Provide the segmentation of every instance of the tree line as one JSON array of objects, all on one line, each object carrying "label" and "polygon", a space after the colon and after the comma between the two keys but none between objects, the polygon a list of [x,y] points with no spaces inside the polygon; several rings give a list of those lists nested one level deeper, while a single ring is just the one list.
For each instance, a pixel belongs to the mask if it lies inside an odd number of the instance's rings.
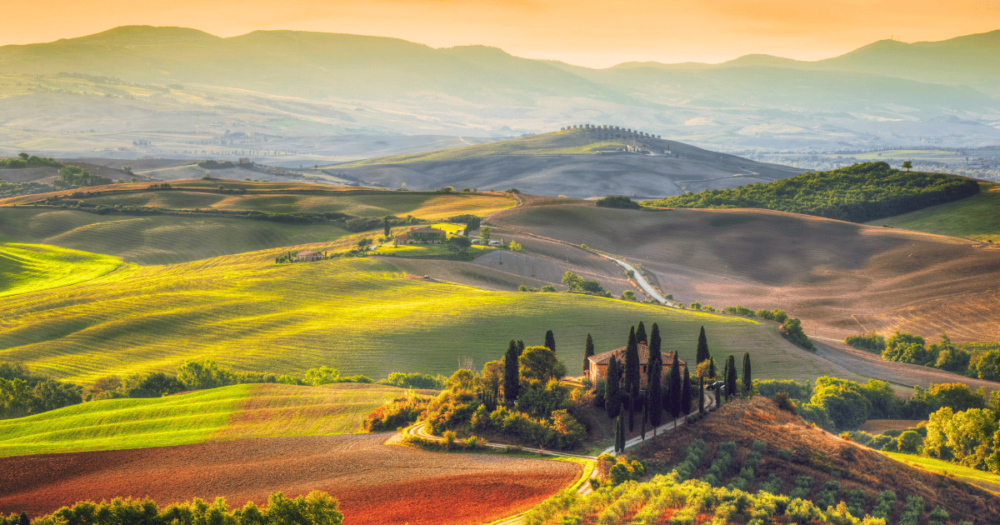
[{"label": "tree line", "polygon": [[0,362],[0,419],[23,417],[89,401],[122,398],[154,398],[188,391],[215,388],[239,384],[276,383],[305,386],[318,386],[337,383],[374,383],[404,388],[431,389],[443,388],[446,378],[418,373],[392,373],[385,379],[377,381],[362,375],[342,376],[337,369],[324,366],[307,370],[301,377],[257,372],[237,372],[221,366],[210,360],[198,361],[187,361],[172,374],[161,372],[131,375],[124,378],[112,375],[100,378],[88,388],[34,374],[24,365]]},{"label": "tree line", "polygon": [[188,502],[171,504],[161,508],[151,499],[116,498],[110,501],[95,502],[85,501],[60,509],[51,514],[31,519],[24,513],[0,516],[0,525],[127,525],[131,524],[162,525],[342,525],[344,515],[338,510],[339,502],[324,492],[312,491],[308,495],[290,498],[279,492],[270,494],[266,506],[258,507],[252,500],[240,508],[230,509],[224,498],[218,498],[211,504],[197,497]]},{"label": "tree line", "polygon": [[867,162],[825,172],[809,173],[768,183],[757,183],[726,190],[711,190],[644,202],[648,206],[687,208],[759,208],[811,215],[860,223],[901,214],[976,195],[981,190],[976,180],[945,174],[897,171],[885,162]]},{"label": "tree line", "polygon": [[18,169],[32,167],[63,167],[60,163],[51,158],[45,157],[41,157],[22,152],[17,157],[11,158],[0,158],[0,169]]},{"label": "tree line", "polygon": [[884,336],[873,332],[848,336],[844,341],[850,346],[870,352],[880,354],[883,360],[906,363],[936,368],[971,377],[992,381],[1000,381],[1000,345],[995,345],[984,352],[974,352],[968,348],[953,343],[946,333],[941,333],[939,342],[928,345],[922,336],[897,331],[887,341]]}]

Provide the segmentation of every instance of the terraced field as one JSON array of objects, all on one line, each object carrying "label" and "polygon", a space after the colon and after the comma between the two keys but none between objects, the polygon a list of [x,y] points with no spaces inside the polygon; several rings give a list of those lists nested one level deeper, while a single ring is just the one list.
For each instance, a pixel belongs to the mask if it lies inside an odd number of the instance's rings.
[{"label": "terraced field", "polygon": [[236,369],[299,374],[318,365],[334,366],[344,374],[364,374],[378,379],[396,371],[451,374],[462,357],[472,358],[475,368],[500,357],[511,337],[539,345],[546,330],[553,329],[561,356],[573,373],[582,362],[584,341],[590,332],[599,351],[624,345],[629,326],[641,320],[660,323],[666,349],[680,349],[682,358],[693,358],[699,326],[705,325],[713,354],[752,352],[756,377],[805,379],[823,375],[857,378],[843,368],[789,344],[778,335],[774,324],[593,297],[558,293],[493,292],[464,286],[407,279],[394,266],[370,259],[337,259],[312,263],[275,265],[275,252],[262,251],[163,267],[131,267],[116,273],[115,279],[100,278],[72,286],[14,296],[0,303],[0,360],[20,362],[58,377],[86,383],[106,375],[172,370],[188,359],[212,359]]},{"label": "terraced field", "polygon": [[64,286],[89,280],[113,271],[125,263],[115,257],[43,245],[0,243],[0,297]]},{"label": "terraced field", "polygon": [[872,222],[872,224],[972,239],[1000,244],[1000,184],[984,182],[980,182],[981,193],[972,197],[958,201],[931,207],[922,210]]},{"label": "terraced field", "polygon": [[273,384],[254,384],[233,386],[152,399],[118,399],[89,402],[22,418],[4,421],[0,428],[0,457],[40,454],[157,447],[251,438],[311,436],[357,433],[362,431],[361,422],[367,414],[388,400],[404,395],[405,389],[377,385],[343,384],[314,387]]}]

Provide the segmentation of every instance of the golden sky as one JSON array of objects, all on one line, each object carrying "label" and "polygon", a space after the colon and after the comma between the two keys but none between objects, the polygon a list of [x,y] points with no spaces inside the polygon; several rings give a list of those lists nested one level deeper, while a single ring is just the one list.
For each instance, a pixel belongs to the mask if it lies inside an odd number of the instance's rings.
[{"label": "golden sky", "polygon": [[259,29],[285,29],[390,36],[438,47],[473,44],[492,45],[522,57],[554,59],[592,67],[605,67],[626,61],[719,62],[750,53],[764,53],[800,59],[827,58],[891,36],[906,42],[947,39],[951,37],[1000,29],[1000,0],[832,0],[824,2],[805,0],[702,0],[698,1],[634,0],[165,0],[146,2],[131,0],[3,0],[5,22],[0,33],[0,45],[42,42],[94,33],[121,25],[142,24],[193,27],[220,36],[233,36]]}]

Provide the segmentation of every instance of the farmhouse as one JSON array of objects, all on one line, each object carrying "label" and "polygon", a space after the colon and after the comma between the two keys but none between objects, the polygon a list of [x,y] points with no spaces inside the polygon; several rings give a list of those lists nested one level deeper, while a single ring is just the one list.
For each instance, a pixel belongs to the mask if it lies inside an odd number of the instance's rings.
[{"label": "farmhouse", "polygon": [[425,228],[414,228],[402,234],[394,236],[394,245],[407,244],[440,244],[445,242],[447,238],[446,232],[440,229],[423,227]]},{"label": "farmhouse", "polygon": [[323,259],[323,254],[312,251],[301,251],[296,254],[297,260],[302,261],[318,261]]},{"label": "farmhouse", "polygon": [[[588,368],[585,375],[595,386],[598,380],[605,379],[611,357],[614,356],[620,367],[624,366],[627,347],[623,347],[594,355],[588,358]],[[640,388],[645,390],[647,386],[647,368],[649,364],[649,348],[645,342],[640,342],[638,346],[641,379]],[[673,352],[662,354],[663,366],[661,372],[661,382],[669,374],[673,361]],[[681,375],[684,371],[687,364],[683,361],[679,361]]]}]

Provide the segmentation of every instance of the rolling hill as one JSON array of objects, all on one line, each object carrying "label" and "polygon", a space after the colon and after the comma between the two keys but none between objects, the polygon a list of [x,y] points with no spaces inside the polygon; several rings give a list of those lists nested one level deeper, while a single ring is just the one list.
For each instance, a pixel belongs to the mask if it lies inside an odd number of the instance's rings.
[{"label": "rolling hill", "polygon": [[[799,174],[802,170],[757,162],[639,133],[634,130],[573,129],[523,138],[426,153],[379,158],[332,166],[325,171],[340,173],[393,188],[403,186],[414,189],[433,189],[445,186],[499,189],[515,188],[535,195],[561,195],[584,198],[617,194],[640,196],[666,196],[707,189],[730,188],[756,182],[766,182]],[[627,146],[645,147],[649,154],[623,152]]]},{"label": "rolling hill", "polygon": [[[0,307],[0,360],[25,364],[35,370],[73,381],[90,382],[107,375],[174,369],[188,359],[212,359],[233,369],[295,373],[323,365],[335,367],[345,375],[362,374],[380,378],[397,371],[451,374],[461,358],[471,358],[474,369],[501,356],[510,338],[537,341],[551,328],[560,344],[560,356],[572,371],[582,362],[585,336],[592,333],[597,348],[617,347],[626,339],[628,327],[640,321],[660,323],[666,349],[680,349],[687,359],[693,355],[699,328],[705,325],[713,353],[720,361],[726,354],[749,351],[754,355],[757,377],[812,378],[822,375],[856,378],[855,374],[784,341],[773,324],[567,293],[492,292],[466,286],[409,278],[385,261],[346,258],[303,264],[273,264],[278,250],[248,253],[168,266],[132,267],[115,273],[115,279],[95,279],[79,284],[6,297]],[[319,244],[312,249],[336,249],[337,244]]]},{"label": "rolling hill", "polygon": [[89,402],[5,422],[0,431],[0,457],[40,454],[160,447],[239,439],[330,435],[363,432],[361,422],[368,413],[388,401],[405,395],[405,389],[378,385],[340,384],[317,387],[276,384],[250,384],[231,386],[158,398],[136,399],[117,399]]},{"label": "rolling hill", "polygon": [[[719,65],[630,63],[600,70],[516,57],[494,48],[473,46],[439,49],[391,38],[285,31],[259,31],[226,39],[185,28],[126,26],[90,36],[0,49],[0,121],[7,133],[0,149],[34,149],[64,157],[103,149],[109,157],[251,158],[300,167],[379,154],[378,141],[388,144],[401,134],[422,136],[409,145],[399,141],[398,152],[420,144],[432,149],[442,135],[466,136],[478,140],[542,132],[574,123],[617,123],[703,146],[747,152],[762,149],[868,149],[890,145],[934,144],[945,148],[993,144],[1000,135],[994,124],[999,102],[990,54],[995,48],[996,32],[935,43],[879,42],[840,57],[813,63],[753,55]],[[368,137],[359,148],[344,148],[343,137]]]},{"label": "rolling hill", "polygon": [[994,244],[1000,244],[1000,184],[980,182],[980,194],[963,200],[939,205],[877,221],[872,221],[872,225],[884,225],[892,227],[990,242]]},{"label": "rolling hill", "polygon": [[626,258],[632,265],[641,264],[663,290],[685,304],[696,301],[718,307],[740,304],[753,308],[780,308],[802,320],[808,334],[839,339],[853,333],[875,330],[891,334],[895,329],[920,334],[935,340],[943,330],[956,341],[992,341],[1000,339],[995,305],[998,298],[995,284],[1000,276],[1000,250],[988,244],[968,240],[764,210],[697,210],[679,209],[655,212],[608,209],[576,204],[525,207],[495,218],[498,233],[521,241],[530,253],[538,245],[584,245]]}]

